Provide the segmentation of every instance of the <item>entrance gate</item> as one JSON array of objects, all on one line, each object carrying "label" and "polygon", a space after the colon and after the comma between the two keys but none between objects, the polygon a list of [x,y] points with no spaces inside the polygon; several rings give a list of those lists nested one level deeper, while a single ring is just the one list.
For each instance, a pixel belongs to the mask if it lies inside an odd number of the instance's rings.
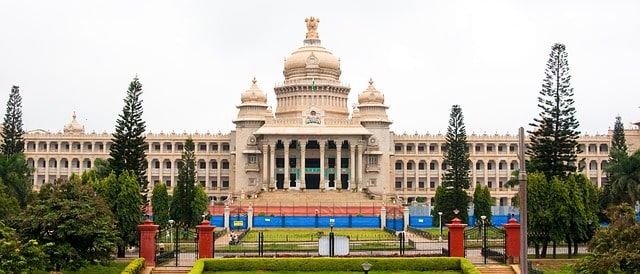
[{"label": "entrance gate", "polygon": [[505,231],[503,228],[499,228],[492,225],[487,225],[477,224],[475,227],[465,230],[464,234],[465,242],[464,246],[465,248],[465,258],[469,259],[476,258],[471,262],[476,262],[479,257],[484,264],[491,263],[497,263],[504,264],[506,261],[506,256]]},{"label": "entrance gate", "polygon": [[396,231],[400,230],[404,230],[404,213],[401,207],[397,207],[393,206],[395,207],[388,207],[386,214],[386,228],[389,229]]},{"label": "entrance gate", "polygon": [[171,266],[192,266],[197,259],[198,255],[198,236],[195,229],[183,228],[172,224],[172,225],[163,229],[159,230],[156,236],[156,265]]}]

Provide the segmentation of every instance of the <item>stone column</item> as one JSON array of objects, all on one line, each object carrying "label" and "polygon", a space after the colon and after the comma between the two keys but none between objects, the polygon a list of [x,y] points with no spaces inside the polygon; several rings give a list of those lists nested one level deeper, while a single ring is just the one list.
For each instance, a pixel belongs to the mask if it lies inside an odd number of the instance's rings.
[{"label": "stone column", "polygon": [[290,183],[289,160],[289,143],[291,142],[284,141],[284,187],[286,188],[290,187]]},{"label": "stone column", "polygon": [[300,144],[300,176],[299,181],[300,183],[300,187],[305,187],[306,189],[305,173],[305,169],[306,145],[307,141],[301,141]]},{"label": "stone column", "polygon": [[335,175],[334,186],[342,185],[341,184],[341,154],[342,140],[341,140],[337,142],[336,143],[336,164]]},{"label": "stone column", "polygon": [[141,257],[145,259],[145,266],[155,266],[155,255],[156,239],[156,235],[159,225],[154,225],[152,221],[147,218],[142,224],[137,226],[140,233],[140,249],[139,253]]},{"label": "stone column", "polygon": [[460,218],[459,220],[456,216],[452,221],[452,222],[446,225],[449,231],[449,257],[465,257],[464,234],[464,230],[467,224],[462,224]]},{"label": "stone column", "polygon": [[356,159],[356,155],[355,151],[357,147],[350,142],[350,157],[349,164],[350,170],[349,183],[347,187],[347,188],[351,188],[351,184],[354,184],[357,179],[356,176],[356,164],[355,166]]},{"label": "stone column", "polygon": [[214,232],[215,226],[210,225],[209,221],[205,219],[201,225],[197,225],[196,227],[198,235],[198,259],[207,258],[213,258],[214,235],[213,230]]},{"label": "stone column", "polygon": [[505,235],[506,253],[507,263],[518,263],[520,258],[519,259],[520,253],[520,225],[515,218],[512,217],[508,222],[508,223],[503,225],[505,231]]},{"label": "stone column", "polygon": [[270,145],[270,178],[269,176],[270,187],[272,187],[276,188],[276,177],[275,152],[276,144],[274,143]]},{"label": "stone column", "polygon": [[355,166],[357,166],[357,177],[355,183],[356,184],[349,187],[351,188],[356,188],[356,192],[362,185],[362,180],[363,174],[362,172],[364,167],[363,160],[364,146],[361,142],[358,147],[357,157],[357,161]]},{"label": "stone column", "polygon": [[320,149],[320,182],[319,187],[321,188],[326,187],[325,184],[325,178],[324,174],[325,168],[325,157],[326,141],[319,141]]},{"label": "stone column", "polygon": [[270,172],[268,160],[269,154],[268,145],[263,143],[262,148],[263,165],[262,170],[262,182],[263,184],[267,184],[267,191],[270,184],[269,175],[271,171]]}]

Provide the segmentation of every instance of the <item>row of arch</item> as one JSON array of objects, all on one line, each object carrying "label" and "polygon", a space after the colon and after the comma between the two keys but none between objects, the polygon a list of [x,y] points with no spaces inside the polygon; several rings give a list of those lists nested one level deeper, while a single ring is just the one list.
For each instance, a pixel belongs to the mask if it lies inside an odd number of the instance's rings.
[{"label": "row of arch", "polygon": [[[101,152],[105,153],[109,151],[112,144],[112,141],[95,141],[91,142],[63,141],[59,142],[55,141],[28,141],[25,145],[25,151],[30,152]],[[181,153],[184,148],[184,143],[180,141],[176,142],[165,142],[148,142],[147,152]],[[197,142],[195,148],[196,152],[213,153],[230,152],[230,146],[229,142]]]},{"label": "row of arch", "polygon": [[[27,163],[29,167],[38,169],[45,168],[59,168],[91,169],[96,159],[83,158],[82,161],[78,158],[71,158],[70,160],[67,158],[51,158],[47,160],[44,158],[38,158],[37,162],[34,158],[28,158]],[[227,159],[220,159],[222,160],[212,159],[207,161],[203,159],[199,159],[196,163],[197,169],[210,169],[214,170],[221,169],[230,169],[230,161]],[[150,168],[153,169],[170,169],[174,167],[178,169],[183,160],[179,159],[167,159],[161,160],[152,158]]]},{"label": "row of arch", "polygon": [[[426,161],[428,160],[420,160],[416,165],[416,161],[412,160],[396,160],[394,167],[395,171],[410,170],[414,170],[417,168],[419,170],[426,170],[428,164],[428,169],[432,171],[442,170],[446,170],[447,166],[444,162],[436,160]],[[475,170],[507,170],[507,160],[501,160],[496,164],[496,160],[490,160],[485,163],[483,160],[478,160],[473,165],[470,161],[470,166]],[[608,163],[606,159],[599,162],[596,160],[590,160],[588,166],[588,170],[604,170]],[[508,165],[508,170],[515,170],[519,168],[519,164],[517,160],[512,160]],[[583,170],[587,168],[587,160],[580,160],[578,163],[578,169]]]},{"label": "row of arch", "polygon": [[[394,148],[396,154],[420,154],[424,153],[435,154],[443,153],[446,151],[444,143],[395,143]],[[505,143],[476,143],[474,144],[469,144],[469,150],[470,154],[489,153],[518,153],[518,144],[514,143],[509,144]],[[609,144],[605,143],[599,144],[578,144],[578,151],[589,154],[609,154]]]}]

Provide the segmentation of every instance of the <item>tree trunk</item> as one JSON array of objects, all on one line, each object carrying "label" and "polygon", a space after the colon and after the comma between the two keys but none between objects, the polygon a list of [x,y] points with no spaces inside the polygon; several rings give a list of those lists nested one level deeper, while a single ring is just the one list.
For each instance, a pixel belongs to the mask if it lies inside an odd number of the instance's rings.
[{"label": "tree trunk", "polygon": [[578,254],[578,241],[574,241],[573,244],[574,244],[573,255],[577,256]]},{"label": "tree trunk", "polygon": [[555,259],[556,259],[556,252],[557,242],[554,240],[552,243],[552,258]]},{"label": "tree trunk", "polygon": [[542,258],[546,258],[547,251],[548,245],[548,240],[544,240],[542,246],[542,251],[541,256]]},{"label": "tree trunk", "polygon": [[567,253],[568,259],[571,259],[572,257],[572,241],[570,237],[567,237]]},{"label": "tree trunk", "polygon": [[117,257],[120,258],[124,258],[125,256],[125,247],[123,246],[118,246],[117,249]]},{"label": "tree trunk", "polygon": [[535,257],[536,259],[540,259],[540,244],[537,242],[534,243],[535,249]]}]

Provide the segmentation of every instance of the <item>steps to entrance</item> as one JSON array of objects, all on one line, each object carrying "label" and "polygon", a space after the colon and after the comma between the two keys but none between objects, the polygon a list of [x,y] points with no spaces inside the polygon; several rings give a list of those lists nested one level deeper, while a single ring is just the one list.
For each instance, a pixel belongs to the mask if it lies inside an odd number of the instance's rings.
[{"label": "steps to entrance", "polygon": [[314,190],[296,191],[298,190],[284,191],[278,191],[262,192],[258,198],[243,200],[239,200],[240,202],[245,203],[250,202],[255,205],[274,204],[285,204],[289,205],[293,204],[306,205],[329,205],[333,203],[337,205],[354,204],[370,204],[382,205],[383,200],[373,200],[368,198],[365,193],[361,192],[341,191],[326,191]]},{"label": "steps to entrance", "polygon": [[153,274],[186,274],[190,272],[191,268],[192,267],[154,267],[152,271],[150,272]]},{"label": "steps to entrance", "polygon": [[477,270],[484,274],[514,274],[516,273],[512,267],[513,266],[503,265],[494,265],[492,266],[476,266]]}]

